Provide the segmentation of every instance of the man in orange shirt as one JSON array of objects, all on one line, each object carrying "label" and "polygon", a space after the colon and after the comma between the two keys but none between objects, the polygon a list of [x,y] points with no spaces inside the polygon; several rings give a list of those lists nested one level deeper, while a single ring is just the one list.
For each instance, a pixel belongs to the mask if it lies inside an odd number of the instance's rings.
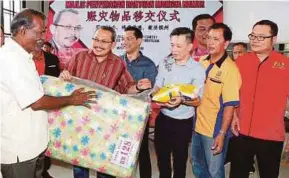
[{"label": "man in orange shirt", "polygon": [[[242,85],[240,91],[240,106],[234,116],[232,123],[232,131],[237,137],[234,143],[234,149],[237,153],[232,157],[230,178],[244,178],[249,177],[249,170],[254,156],[256,156],[261,178],[278,178],[279,172],[281,154],[283,147],[283,143],[285,139],[284,116],[287,98],[289,94],[289,61],[287,57],[274,51],[273,47],[277,40],[278,26],[274,22],[267,20],[261,20],[254,25],[251,33],[248,35],[252,52],[246,54],[238,58],[236,62],[241,74],[242,80]],[[287,141],[285,151],[289,151],[289,145]]]}]

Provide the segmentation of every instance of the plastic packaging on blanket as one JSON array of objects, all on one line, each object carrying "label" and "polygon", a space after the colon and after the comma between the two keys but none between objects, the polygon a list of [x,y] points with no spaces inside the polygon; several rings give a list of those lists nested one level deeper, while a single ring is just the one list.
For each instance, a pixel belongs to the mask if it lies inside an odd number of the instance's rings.
[{"label": "plastic packaging on blanket", "polygon": [[65,96],[69,95],[76,89],[84,87],[86,91],[91,90],[95,91],[97,96],[97,103],[91,105],[91,109],[81,106],[70,106],[57,110],[50,111],[48,120],[50,136],[50,141],[46,155],[72,164],[88,168],[119,177],[133,177],[134,172],[136,165],[139,150],[149,113],[150,104],[147,101],[147,94],[143,94],[136,96],[132,96],[122,95],[110,89],[92,82],[75,78],[70,82],[66,82],[61,79],[48,76],[41,76],[41,80],[46,94],[52,96]]},{"label": "plastic packaging on blanket", "polygon": [[192,99],[196,97],[199,91],[197,87],[193,85],[189,84],[168,84],[170,85],[166,85],[162,88],[153,96],[152,100],[158,102],[164,103],[169,102],[172,97],[174,97],[181,96],[186,98],[187,99]]}]

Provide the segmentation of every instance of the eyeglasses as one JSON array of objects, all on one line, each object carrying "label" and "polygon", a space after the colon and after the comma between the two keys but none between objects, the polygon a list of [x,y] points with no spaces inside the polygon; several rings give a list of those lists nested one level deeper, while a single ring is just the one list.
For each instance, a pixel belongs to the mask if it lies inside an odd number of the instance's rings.
[{"label": "eyeglasses", "polygon": [[93,41],[99,43],[103,45],[106,44],[104,45],[112,43],[112,41],[99,40],[98,38],[92,38]]},{"label": "eyeglasses", "polygon": [[249,34],[248,37],[250,40],[253,40],[257,39],[259,41],[263,41],[267,38],[271,38],[275,36],[258,36],[251,34]]},{"label": "eyeglasses", "polygon": [[83,29],[81,26],[74,26],[76,27],[72,26],[68,25],[69,26],[57,24],[54,24],[55,26],[62,27],[66,30],[80,31]]}]

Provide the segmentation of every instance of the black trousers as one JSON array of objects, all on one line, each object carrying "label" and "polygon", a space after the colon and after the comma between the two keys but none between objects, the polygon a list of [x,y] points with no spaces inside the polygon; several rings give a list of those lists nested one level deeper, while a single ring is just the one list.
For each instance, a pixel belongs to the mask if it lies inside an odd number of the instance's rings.
[{"label": "black trousers", "polygon": [[241,135],[234,140],[233,149],[236,153],[231,159],[231,167],[230,178],[249,178],[249,173],[250,167],[252,163],[253,157],[256,156],[260,174],[260,178],[278,178],[282,150],[283,148],[283,142],[277,141],[273,141],[257,139],[249,136]]},{"label": "black trousers", "polygon": [[51,158],[46,156],[45,155],[44,164],[44,169],[42,175],[44,178],[49,175],[48,171],[50,168],[52,163],[51,162]]},{"label": "black trousers", "polygon": [[139,164],[140,178],[151,178],[152,174],[151,167],[151,163],[149,149],[149,136],[148,138],[149,132],[149,121],[146,126],[146,127],[143,138],[141,145],[139,156]]},{"label": "black trousers", "polygon": [[159,169],[160,174],[160,178],[171,178],[172,171],[171,164],[171,152],[173,156],[173,167],[174,173],[173,178],[186,178],[186,167],[188,155],[188,146],[191,139],[192,133],[192,117],[184,120],[180,120],[168,117],[161,113],[160,113],[156,119],[155,130],[155,146],[157,157],[157,161]]},{"label": "black trousers", "polygon": [[[235,140],[238,138],[234,136],[232,137],[231,137],[229,141],[228,148],[226,156],[225,163],[226,164],[230,162],[231,162],[232,157],[236,154],[238,154],[234,149],[233,151]],[[254,164],[254,159],[252,159],[252,168]]]}]

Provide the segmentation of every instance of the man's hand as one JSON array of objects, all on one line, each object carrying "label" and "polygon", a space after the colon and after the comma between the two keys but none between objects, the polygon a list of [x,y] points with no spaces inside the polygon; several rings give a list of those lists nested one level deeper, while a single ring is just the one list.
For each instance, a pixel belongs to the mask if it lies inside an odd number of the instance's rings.
[{"label": "man's hand", "polygon": [[63,69],[63,73],[62,71],[59,77],[60,78],[64,79],[66,81],[70,81],[72,79],[72,75],[68,72],[70,71],[64,70]]},{"label": "man's hand", "polygon": [[163,107],[172,108],[179,106],[182,102],[182,97],[178,96],[176,97],[172,97],[169,102],[165,103],[156,103],[159,105]]},{"label": "man's hand", "polygon": [[96,101],[95,100],[91,100],[92,98],[96,98],[97,97],[94,91],[90,91],[84,92],[84,88],[81,88],[76,90],[71,94],[71,98],[70,103],[71,105],[75,105],[75,106],[79,105],[86,106],[84,107],[90,108],[90,103],[96,103]]},{"label": "man's hand", "polygon": [[149,92],[149,97],[152,98],[153,98],[153,96],[161,89],[158,87],[154,86],[154,87],[150,93]]},{"label": "man's hand", "polygon": [[233,118],[231,125],[231,128],[232,132],[235,136],[239,136],[240,127],[240,123],[239,118],[235,112]]},{"label": "man's hand", "polygon": [[151,88],[152,86],[151,81],[149,79],[145,78],[141,79],[137,82],[136,88],[137,86],[137,89],[141,90],[145,90]]},{"label": "man's hand", "polygon": [[196,98],[191,99],[193,100],[186,100],[182,103],[189,106],[191,106],[196,107],[200,105],[201,104],[201,100],[200,97],[196,97]]},{"label": "man's hand", "polygon": [[216,155],[222,152],[224,144],[225,135],[223,134],[218,134],[218,135],[214,140],[214,142],[211,149],[213,150],[213,154]]}]

